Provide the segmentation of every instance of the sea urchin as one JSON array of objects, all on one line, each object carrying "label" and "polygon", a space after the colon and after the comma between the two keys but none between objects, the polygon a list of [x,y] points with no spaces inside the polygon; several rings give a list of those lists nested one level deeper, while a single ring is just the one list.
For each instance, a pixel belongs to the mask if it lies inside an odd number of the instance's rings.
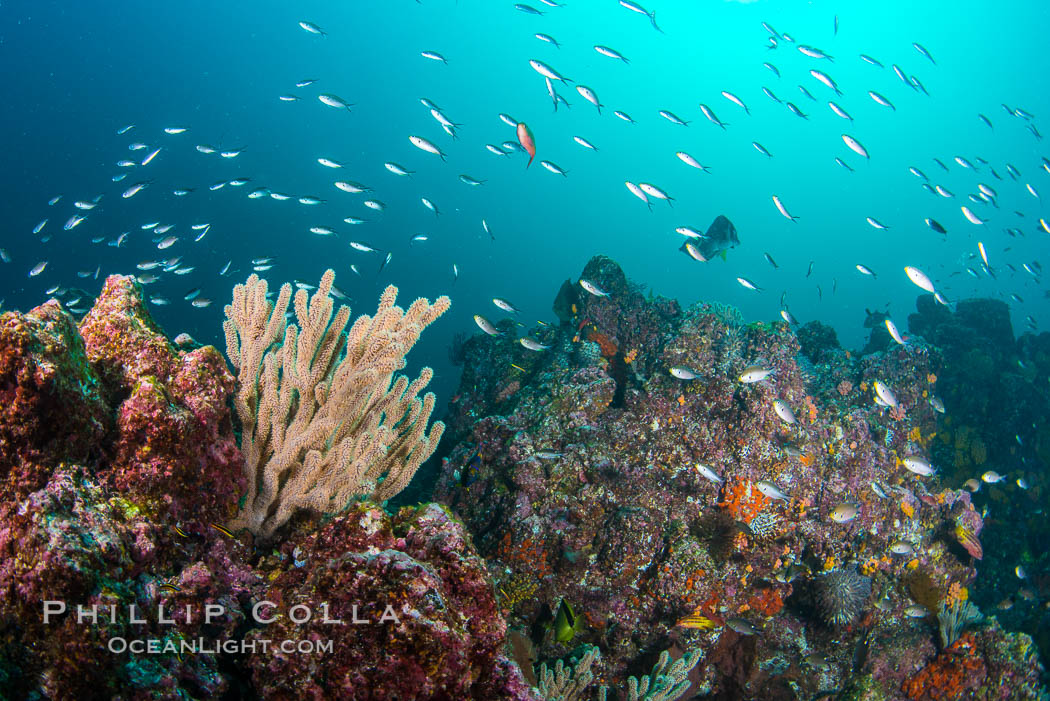
[{"label": "sea urchin", "polygon": [[871,593],[871,579],[859,573],[854,565],[833,570],[816,578],[815,586],[817,607],[823,619],[830,625],[846,625],[853,621],[860,612]]}]

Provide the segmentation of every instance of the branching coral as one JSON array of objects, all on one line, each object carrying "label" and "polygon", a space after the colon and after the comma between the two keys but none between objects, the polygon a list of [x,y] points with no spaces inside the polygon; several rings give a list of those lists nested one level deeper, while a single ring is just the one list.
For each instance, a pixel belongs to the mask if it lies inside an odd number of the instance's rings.
[{"label": "branching coral", "polygon": [[561,659],[557,661],[553,670],[549,669],[545,663],[540,664],[538,689],[542,698],[546,701],[577,701],[582,698],[583,693],[594,679],[594,674],[590,669],[593,664],[600,660],[600,653],[597,647],[591,646],[585,650],[582,658],[572,667],[565,665]]},{"label": "branching coral", "polygon": [[375,317],[361,315],[344,336],[351,310],[343,305],[333,316],[332,286],[335,272],[327,270],[312,298],[302,289],[295,294],[294,307],[299,326],[286,324],[285,316],[291,296],[291,285],[283,284],[275,304],[267,301],[267,283],[254,275],[233,290],[233,303],[225,308],[227,354],[240,375],[235,407],[243,425],[242,447],[249,486],[244,506],[230,525],[268,537],[299,509],[338,513],[353,496],[370,493],[378,501],[389,499],[406,486],[421,463],[433,453],[445,427],[437,421],[428,434],[424,433],[436,398],[429,392],[421,401],[417,396],[432,377],[432,369],[424,368],[412,384],[402,375],[391,384],[395,372],[405,367],[404,357],[424,329],[451,306],[448,297],[440,297],[432,304],[420,297],[406,311],[394,305],[397,289],[391,285],[383,292]]},{"label": "branching coral", "polygon": [[[691,686],[687,678],[690,672],[701,659],[703,652],[698,648],[688,652],[681,658],[672,663],[669,651],[662,652],[650,675],[645,675],[640,680],[632,676],[628,678],[628,687],[625,697],[626,701],[673,701],[680,698]],[[599,692],[599,701],[607,701],[608,687],[602,687]]]}]

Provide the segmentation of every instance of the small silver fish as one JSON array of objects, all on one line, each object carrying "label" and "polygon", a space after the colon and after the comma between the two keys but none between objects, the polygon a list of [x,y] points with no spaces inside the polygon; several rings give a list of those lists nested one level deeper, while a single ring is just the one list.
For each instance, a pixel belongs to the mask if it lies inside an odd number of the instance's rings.
[{"label": "small silver fish", "polygon": [[796,424],[796,419],[789,405],[783,400],[778,398],[774,400],[773,405],[774,411],[781,420],[789,424]]},{"label": "small silver fish", "polygon": [[604,290],[594,283],[586,279],[580,278],[579,283],[581,287],[591,294],[600,297],[609,296],[610,293]]},{"label": "small silver fish", "polygon": [[329,94],[320,94],[318,97],[319,101],[326,105],[334,108],[350,110],[353,105],[348,103],[337,95]]},{"label": "small silver fish", "polygon": [[708,465],[701,463],[696,463],[695,468],[698,473],[706,479],[716,484],[721,484],[724,480]]},{"label": "small silver fish", "polygon": [[481,330],[487,334],[494,336],[501,335],[501,332],[497,330],[493,324],[481,315],[474,315],[474,320]]},{"label": "small silver fish", "polygon": [[501,309],[510,313],[517,313],[520,311],[509,302],[501,298],[493,298],[492,301],[494,305]]},{"label": "small silver fish", "polygon": [[909,456],[902,459],[901,462],[907,470],[920,476],[929,476],[937,472],[930,463],[920,456]]},{"label": "small silver fish", "polygon": [[830,519],[837,523],[847,523],[853,520],[858,516],[860,511],[858,506],[854,504],[844,503],[836,506],[829,514]]},{"label": "small silver fish", "polygon": [[780,490],[776,485],[771,482],[763,480],[756,483],[756,485],[760,493],[773,500],[780,500],[786,502],[790,502],[790,497]]},{"label": "small silver fish", "polygon": [[747,367],[738,377],[738,381],[748,384],[758,382],[764,380],[772,374],[772,370],[763,367],[759,365],[753,365]]},{"label": "small silver fish", "polygon": [[523,337],[519,339],[519,343],[528,350],[537,351],[541,351],[549,349],[551,346],[542,344],[535,340],[529,337]]}]

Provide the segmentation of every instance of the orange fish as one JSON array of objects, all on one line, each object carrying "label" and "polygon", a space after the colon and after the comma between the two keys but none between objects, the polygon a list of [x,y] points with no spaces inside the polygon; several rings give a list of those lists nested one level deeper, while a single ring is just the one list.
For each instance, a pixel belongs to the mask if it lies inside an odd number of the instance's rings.
[{"label": "orange fish", "polygon": [[530,128],[523,122],[518,122],[516,133],[519,142],[524,149],[530,156],[527,167],[530,165],[536,154],[536,149],[534,136]]}]

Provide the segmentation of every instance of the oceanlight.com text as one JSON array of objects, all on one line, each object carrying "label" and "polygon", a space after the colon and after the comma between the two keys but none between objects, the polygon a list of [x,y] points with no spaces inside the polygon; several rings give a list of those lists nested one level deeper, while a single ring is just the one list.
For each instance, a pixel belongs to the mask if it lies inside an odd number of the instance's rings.
[{"label": "oceanlight.com text", "polygon": [[110,652],[117,654],[128,652],[138,655],[145,654],[175,654],[179,656],[189,654],[256,654],[274,654],[278,653],[289,655],[330,654],[333,650],[333,640],[287,640],[273,641],[268,639],[248,640],[229,640],[217,641],[200,638],[195,640],[145,639],[128,639],[121,637],[115,637],[108,640],[107,647]]}]

